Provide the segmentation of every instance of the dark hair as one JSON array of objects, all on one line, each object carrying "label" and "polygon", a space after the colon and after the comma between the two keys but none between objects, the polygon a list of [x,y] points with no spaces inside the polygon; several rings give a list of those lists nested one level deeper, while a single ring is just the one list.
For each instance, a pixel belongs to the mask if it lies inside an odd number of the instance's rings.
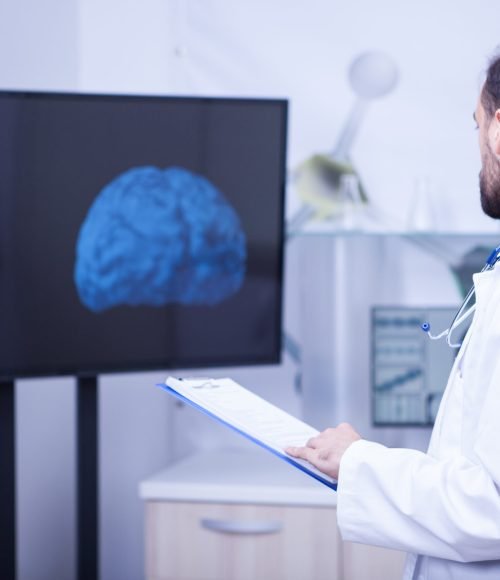
[{"label": "dark hair", "polygon": [[485,110],[488,119],[492,118],[496,110],[500,108],[500,55],[496,54],[490,61],[486,74],[486,79],[484,83],[481,95],[481,102]]}]

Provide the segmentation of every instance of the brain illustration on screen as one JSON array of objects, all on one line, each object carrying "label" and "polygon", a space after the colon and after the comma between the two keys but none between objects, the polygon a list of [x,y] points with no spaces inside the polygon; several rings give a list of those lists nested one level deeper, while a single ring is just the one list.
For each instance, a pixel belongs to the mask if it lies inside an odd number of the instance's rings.
[{"label": "brain illustration on screen", "polygon": [[121,305],[135,306],[139,305],[160,306],[174,303],[188,305],[215,305],[236,293],[244,281],[246,265],[246,240],[238,215],[221,193],[207,178],[181,168],[136,167],[118,176],[101,190],[89,210],[81,227],[77,241],[74,280],[81,303],[94,312],[100,312]]}]

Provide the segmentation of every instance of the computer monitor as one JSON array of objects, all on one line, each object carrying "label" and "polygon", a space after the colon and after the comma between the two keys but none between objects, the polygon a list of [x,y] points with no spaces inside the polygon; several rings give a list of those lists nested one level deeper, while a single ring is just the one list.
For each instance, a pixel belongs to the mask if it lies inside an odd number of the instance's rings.
[{"label": "computer monitor", "polygon": [[275,363],[280,361],[281,343],[285,180],[286,170],[287,101],[276,99],[127,96],[2,91],[0,101],[0,378],[65,374],[79,375],[170,368],[188,368]]}]

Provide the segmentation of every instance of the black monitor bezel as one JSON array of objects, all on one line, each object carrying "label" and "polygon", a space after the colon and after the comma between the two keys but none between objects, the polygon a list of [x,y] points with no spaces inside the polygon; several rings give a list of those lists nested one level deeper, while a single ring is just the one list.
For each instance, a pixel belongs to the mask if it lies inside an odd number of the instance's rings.
[{"label": "black monitor bezel", "polygon": [[222,357],[218,360],[203,360],[198,357],[194,360],[185,358],[181,361],[171,358],[149,361],[139,365],[114,365],[97,364],[79,365],[50,365],[42,367],[0,368],[0,381],[9,381],[21,378],[29,378],[57,376],[94,376],[104,374],[111,374],[139,372],[151,372],[169,369],[194,369],[268,365],[281,363],[282,347],[284,267],[284,257],[286,236],[285,219],[285,206],[287,167],[287,149],[289,102],[287,98],[243,97],[181,95],[170,95],[123,93],[105,93],[0,89],[0,99],[11,97],[19,99],[54,99],[79,100],[84,99],[110,101],[173,102],[198,102],[202,104],[222,103],[277,105],[280,109],[282,128],[280,139],[281,158],[280,163],[281,182],[278,203],[282,218],[278,224],[279,232],[278,266],[276,290],[276,318],[274,323],[277,337],[275,351],[264,357]]}]

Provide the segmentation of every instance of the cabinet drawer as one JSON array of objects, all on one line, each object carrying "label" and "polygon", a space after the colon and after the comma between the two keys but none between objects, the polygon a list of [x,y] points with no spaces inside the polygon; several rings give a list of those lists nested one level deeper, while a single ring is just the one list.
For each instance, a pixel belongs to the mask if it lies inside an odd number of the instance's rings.
[{"label": "cabinet drawer", "polygon": [[336,513],[334,508],[293,507],[169,502],[147,502],[146,507],[146,575],[149,580],[253,580],[257,579],[280,580],[336,580],[340,578],[339,541],[336,523]]}]

